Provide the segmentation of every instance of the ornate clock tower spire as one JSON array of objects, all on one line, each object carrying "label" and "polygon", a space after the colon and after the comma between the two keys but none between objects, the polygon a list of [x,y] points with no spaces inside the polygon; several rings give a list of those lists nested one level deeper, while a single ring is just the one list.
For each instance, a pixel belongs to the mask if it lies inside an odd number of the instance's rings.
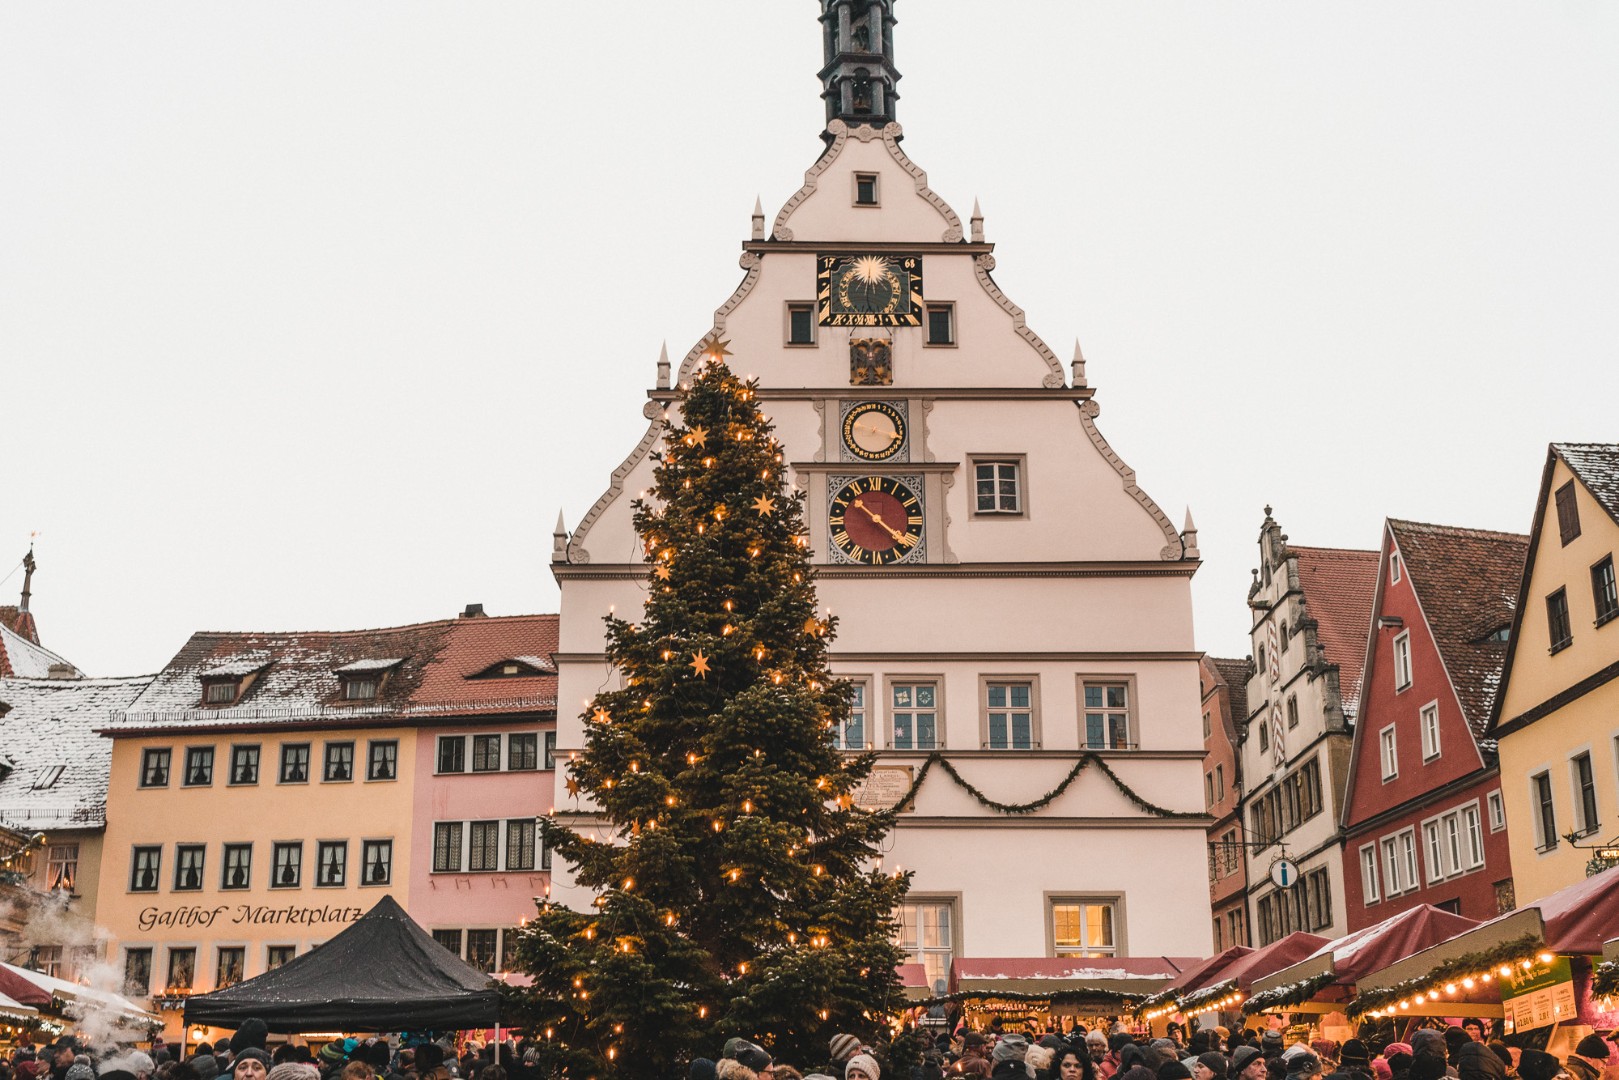
[{"label": "ornate clock tower spire", "polygon": [[825,64],[820,73],[828,121],[840,118],[852,127],[868,123],[878,129],[896,119],[897,85],[900,76],[894,65],[893,32],[893,0],[821,0]]}]

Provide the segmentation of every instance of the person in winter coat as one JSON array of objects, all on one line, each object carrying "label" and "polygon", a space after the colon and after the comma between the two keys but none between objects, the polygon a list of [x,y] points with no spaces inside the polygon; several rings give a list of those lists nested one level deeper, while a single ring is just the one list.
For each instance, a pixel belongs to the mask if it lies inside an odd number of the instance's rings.
[{"label": "person in winter coat", "polygon": [[1459,1080],[1507,1080],[1507,1074],[1504,1062],[1487,1044],[1479,1042],[1471,1042],[1460,1049],[1456,1065]]}]

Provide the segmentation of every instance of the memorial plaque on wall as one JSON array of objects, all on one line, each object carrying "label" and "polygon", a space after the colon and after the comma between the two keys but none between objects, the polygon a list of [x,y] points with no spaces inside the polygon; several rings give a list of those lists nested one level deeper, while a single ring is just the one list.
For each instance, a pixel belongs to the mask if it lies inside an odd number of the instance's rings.
[{"label": "memorial plaque on wall", "polygon": [[893,807],[910,789],[914,776],[914,768],[907,766],[876,766],[853,794],[853,802],[865,810],[883,810]]}]

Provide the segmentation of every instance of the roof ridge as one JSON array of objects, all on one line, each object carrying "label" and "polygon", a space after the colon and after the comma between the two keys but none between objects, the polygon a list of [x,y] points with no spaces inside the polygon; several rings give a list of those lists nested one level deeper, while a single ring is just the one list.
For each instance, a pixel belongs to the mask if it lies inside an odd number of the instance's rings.
[{"label": "roof ridge", "polygon": [[1619,454],[1619,443],[1553,442],[1552,446],[1557,449],[1574,448],[1585,450],[1592,450],[1597,449],[1611,451]]},{"label": "roof ridge", "polygon": [[1528,534],[1461,526],[1455,526],[1404,519],[1388,518],[1391,527],[1425,530],[1450,535],[1484,539],[1498,539],[1516,541],[1527,543],[1529,538]]},{"label": "roof ridge", "polygon": [[47,686],[57,686],[67,688],[78,686],[101,685],[110,685],[156,679],[158,672],[149,674],[120,676],[83,677],[68,679],[55,679],[46,677],[7,676],[0,679],[3,683]]},{"label": "roof ridge", "polygon": [[432,627],[530,620],[559,620],[559,613],[529,613],[503,616],[484,616],[469,619],[460,616],[385,627],[360,628],[347,630],[199,630],[192,633],[192,640],[202,637],[287,636],[337,638],[352,636],[412,631]]},{"label": "roof ridge", "polygon": [[1311,545],[1300,545],[1287,542],[1287,549],[1289,553],[1295,553],[1303,551],[1318,552],[1328,552],[1359,555],[1379,556],[1379,552],[1375,549],[1365,549]]}]

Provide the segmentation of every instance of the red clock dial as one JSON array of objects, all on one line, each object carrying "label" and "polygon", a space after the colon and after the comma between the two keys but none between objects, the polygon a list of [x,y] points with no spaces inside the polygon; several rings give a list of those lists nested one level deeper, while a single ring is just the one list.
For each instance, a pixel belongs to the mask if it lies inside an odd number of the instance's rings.
[{"label": "red clock dial", "polygon": [[863,477],[847,482],[832,495],[828,523],[832,543],[850,559],[872,565],[882,565],[904,560],[917,549],[921,539],[924,519],[919,497],[901,482],[888,477]]}]

